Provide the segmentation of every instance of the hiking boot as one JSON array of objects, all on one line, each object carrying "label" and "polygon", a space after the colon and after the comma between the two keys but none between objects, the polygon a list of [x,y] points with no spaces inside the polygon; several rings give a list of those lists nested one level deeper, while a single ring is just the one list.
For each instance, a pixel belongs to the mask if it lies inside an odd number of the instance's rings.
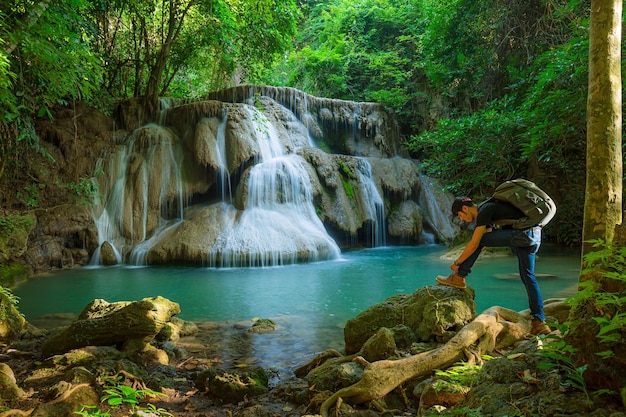
[{"label": "hiking boot", "polygon": [[448,277],[441,276],[437,276],[436,279],[437,282],[443,285],[449,286],[460,289],[467,289],[466,281],[465,277],[459,275],[455,273],[451,273]]},{"label": "hiking boot", "polygon": [[546,335],[550,333],[551,333],[551,329],[546,325],[544,321],[534,318],[531,322],[531,328],[530,333],[534,335]]}]

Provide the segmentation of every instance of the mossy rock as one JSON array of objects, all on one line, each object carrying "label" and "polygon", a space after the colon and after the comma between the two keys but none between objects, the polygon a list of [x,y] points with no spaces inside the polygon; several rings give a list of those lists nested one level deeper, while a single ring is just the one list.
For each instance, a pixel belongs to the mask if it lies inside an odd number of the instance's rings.
[{"label": "mossy rock", "polygon": [[27,266],[22,264],[16,263],[8,263],[5,265],[0,265],[0,286],[7,288],[12,288],[18,283],[27,280],[32,274],[32,270]]},{"label": "mossy rock", "polygon": [[268,383],[269,379],[265,370],[260,367],[252,367],[247,368],[228,370],[212,368],[200,373],[195,379],[195,384],[198,389],[225,403],[237,403],[245,399],[260,395],[268,392]]},{"label": "mossy rock", "polygon": [[22,332],[27,324],[25,319],[16,307],[15,302],[9,298],[8,294],[0,292],[0,341],[7,342],[17,338]]},{"label": "mossy rock", "polygon": [[350,354],[358,352],[367,340],[382,327],[393,328],[400,325],[406,326],[415,336],[414,342],[425,342],[437,340],[446,337],[449,332],[457,331],[473,319],[475,315],[474,290],[469,287],[465,290],[461,290],[440,285],[422,287],[412,294],[397,294],[390,297],[383,302],[370,307],[362,312],[355,318],[348,320],[344,329],[345,353]]}]

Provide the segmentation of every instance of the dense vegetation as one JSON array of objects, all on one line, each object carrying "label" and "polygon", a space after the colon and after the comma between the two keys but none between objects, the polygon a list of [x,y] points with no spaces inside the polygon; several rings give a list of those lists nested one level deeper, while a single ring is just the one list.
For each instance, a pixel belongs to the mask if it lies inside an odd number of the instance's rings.
[{"label": "dense vegetation", "polygon": [[589,0],[498,1],[494,0],[304,0],[299,4],[292,0],[206,0],[60,1],[2,0],[0,11],[0,153],[0,181],[7,185],[8,177],[27,173],[27,153],[37,151],[44,152],[33,129],[36,118],[52,117],[54,107],[81,100],[110,113],[116,99],[139,96],[153,112],[159,96],[200,97],[210,91],[242,82],[292,86],[318,96],[361,101],[379,101],[397,113],[406,142],[427,174],[439,178],[445,190],[478,197],[488,194],[498,182],[518,175],[535,179],[556,198],[560,213],[547,230],[548,237],[565,244],[580,244],[584,188]]}]

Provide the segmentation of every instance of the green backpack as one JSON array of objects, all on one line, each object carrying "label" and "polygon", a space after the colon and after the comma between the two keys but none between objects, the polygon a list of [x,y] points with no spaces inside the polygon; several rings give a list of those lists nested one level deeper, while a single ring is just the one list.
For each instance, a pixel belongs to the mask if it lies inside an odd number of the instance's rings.
[{"label": "green backpack", "polygon": [[525,229],[536,226],[544,226],[549,223],[556,213],[556,205],[549,195],[542,190],[534,183],[528,180],[522,179],[515,179],[504,182],[496,188],[493,195],[489,200],[496,200],[510,203],[524,213],[525,217],[514,220],[499,220],[493,223],[501,226],[506,225],[511,225],[516,229]]}]

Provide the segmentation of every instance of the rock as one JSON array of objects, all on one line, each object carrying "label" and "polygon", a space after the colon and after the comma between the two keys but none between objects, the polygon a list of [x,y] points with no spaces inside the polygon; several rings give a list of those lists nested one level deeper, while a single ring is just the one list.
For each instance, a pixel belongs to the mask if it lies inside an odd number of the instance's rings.
[{"label": "rock", "polygon": [[50,416],[61,417],[76,417],[75,412],[85,406],[98,406],[100,403],[100,398],[98,393],[95,388],[87,384],[82,384],[74,385],[66,383],[65,384],[59,383],[51,389],[58,388],[57,396],[51,401],[43,403],[37,406],[31,415],[33,417],[46,417]]},{"label": "rock", "polygon": [[100,249],[100,263],[103,265],[114,265],[118,263],[114,248],[109,242],[103,242]]},{"label": "rock", "polygon": [[195,378],[194,382],[198,390],[204,392],[208,395],[225,403],[237,403],[245,399],[263,394],[268,391],[268,376],[264,369],[260,367],[251,367],[246,368],[227,370],[212,368],[202,372]]},{"label": "rock", "polygon": [[138,342],[136,350],[141,350],[140,346],[145,346],[157,335],[172,316],[180,313],[180,305],[159,296],[152,298],[146,298],[140,301],[110,303],[100,299],[92,301],[69,327],[49,338],[42,346],[42,355],[47,356],[63,353],[73,349],[89,346],[125,345],[134,341]]},{"label": "rock", "polygon": [[449,408],[457,404],[465,398],[470,388],[444,380],[435,376],[426,380],[415,386],[412,396],[416,397],[419,406],[425,409],[437,405],[445,406]]},{"label": "rock", "polygon": [[19,215],[12,215],[10,223],[5,220],[3,215],[0,219],[5,221],[0,222],[0,264],[4,264],[11,259],[21,256],[26,250],[28,246],[28,237],[35,225],[35,218],[31,215],[17,216]]},{"label": "rock", "polygon": [[234,417],[274,417],[275,415],[272,410],[260,404],[256,404],[246,408],[234,414]]},{"label": "rock", "polygon": [[0,399],[5,400],[13,400],[21,397],[25,395],[24,391],[17,385],[16,379],[13,370],[6,364],[0,362]]},{"label": "rock", "polygon": [[382,327],[392,328],[399,324],[403,324],[413,332],[418,342],[431,341],[446,337],[448,331],[457,331],[471,320],[475,315],[474,291],[470,288],[463,291],[439,285],[420,288],[412,295],[402,294],[397,294],[380,303],[370,307],[362,312],[354,318],[347,321],[344,331],[345,350],[347,354],[358,352],[366,341]]},{"label": "rock", "polygon": [[370,362],[386,359],[392,356],[396,353],[396,344],[394,338],[393,332],[389,329],[385,327],[381,327],[363,346],[360,352],[361,356]]},{"label": "rock", "polygon": [[423,215],[421,209],[418,204],[410,200],[401,203],[396,211],[390,214],[387,225],[389,236],[401,239],[413,243],[418,242],[421,236],[423,228]]},{"label": "rock", "polygon": [[269,319],[260,319],[255,321],[253,325],[247,332],[250,333],[255,333],[260,334],[269,333],[273,332],[276,328],[276,324],[273,320]]},{"label": "rock", "polygon": [[0,341],[5,342],[9,342],[17,338],[25,328],[27,323],[24,317],[18,310],[14,302],[9,298],[8,293],[0,292],[0,317],[2,318],[0,321]]}]

